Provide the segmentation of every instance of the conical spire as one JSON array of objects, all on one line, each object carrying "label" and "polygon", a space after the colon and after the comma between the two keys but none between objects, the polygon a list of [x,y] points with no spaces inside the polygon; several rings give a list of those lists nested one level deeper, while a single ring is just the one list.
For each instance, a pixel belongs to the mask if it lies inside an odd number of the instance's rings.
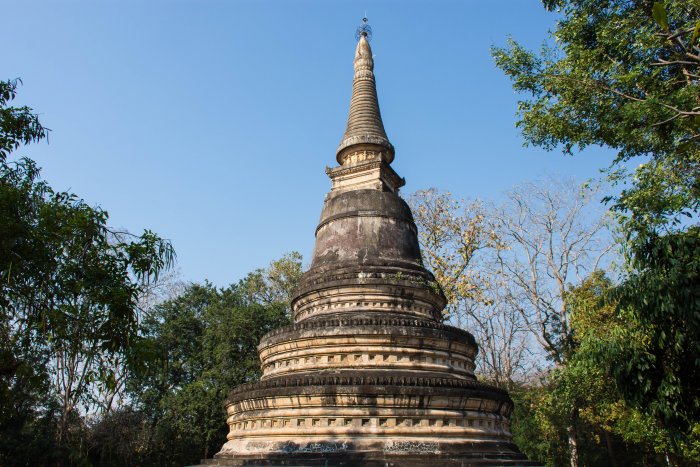
[{"label": "conical spire", "polygon": [[394,156],[394,149],[386,134],[380,112],[377,95],[372,54],[366,31],[362,31],[359,35],[354,61],[354,72],[353,88],[347,125],[342,141],[337,150],[337,161],[343,165],[343,155],[351,152],[348,148],[359,145],[374,147],[385,154],[386,162],[390,163]]}]

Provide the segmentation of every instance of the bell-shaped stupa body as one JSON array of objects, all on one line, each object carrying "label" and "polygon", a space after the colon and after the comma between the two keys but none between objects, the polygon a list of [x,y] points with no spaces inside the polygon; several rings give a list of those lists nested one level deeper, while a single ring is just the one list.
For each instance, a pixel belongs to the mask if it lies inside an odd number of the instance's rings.
[{"label": "bell-shaped stupa body", "polygon": [[326,170],[334,185],[324,201],[311,267],[304,275],[292,299],[293,325],[274,330],[262,338],[259,349],[263,372],[262,381],[234,388],[227,401],[228,442],[208,465],[340,465],[366,466],[480,465],[531,465],[512,443],[508,424],[513,402],[504,391],[476,381],[473,362],[478,348],[471,333],[441,323],[445,298],[433,275],[423,267],[416,229],[410,209],[397,192],[404,182],[390,166],[395,153],[384,129],[377,98],[372,53],[366,35],[360,35],[354,60],[355,74],[347,128],[337,152],[338,167]]}]

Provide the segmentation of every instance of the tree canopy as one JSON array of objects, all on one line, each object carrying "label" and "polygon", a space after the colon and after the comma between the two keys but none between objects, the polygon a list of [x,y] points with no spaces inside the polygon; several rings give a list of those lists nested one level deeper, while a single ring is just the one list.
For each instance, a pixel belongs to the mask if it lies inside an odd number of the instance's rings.
[{"label": "tree canopy", "polygon": [[[140,347],[145,357],[143,365],[131,367],[126,386],[129,403],[100,420],[93,430],[91,457],[95,465],[188,465],[215,454],[225,441],[227,432],[226,415],[223,404],[230,390],[241,384],[260,378],[260,363],[256,348],[262,336],[273,329],[290,323],[289,294],[297,282],[301,271],[301,256],[297,253],[292,253],[274,261],[269,267],[255,270],[242,280],[226,288],[217,288],[210,284],[190,284],[181,293],[155,306],[140,328]],[[123,435],[118,439],[99,434],[118,428]],[[137,451],[132,448],[140,442],[143,448]]]},{"label": "tree canopy", "polygon": [[[664,2],[609,0],[545,0],[545,6],[561,15],[548,43],[537,53],[528,50],[511,38],[506,48],[493,48],[496,63],[512,81],[514,89],[520,93],[517,123],[527,143],[550,149],[562,148],[567,155],[595,144],[617,150],[617,156],[611,168],[612,180],[628,183],[613,206],[625,216],[631,232],[641,234],[658,229],[682,225],[682,221],[687,215],[697,219],[700,195],[700,96],[698,85],[700,70],[698,31],[700,4],[694,0],[671,0]],[[633,175],[627,173],[626,163],[634,158],[642,158]]]},{"label": "tree canopy", "polygon": [[19,80],[0,82],[0,357],[0,464],[7,465],[23,457],[20,452],[35,446],[37,420],[43,416],[45,426],[57,428],[56,446],[43,452],[43,456],[60,456],[70,437],[70,425],[82,407],[89,407],[98,388],[111,386],[115,382],[110,361],[119,356],[129,356],[137,333],[139,295],[146,284],[157,279],[175,260],[171,243],[146,229],[140,236],[109,229],[107,212],[98,207],[91,207],[74,193],[54,191],[40,176],[40,170],[30,158],[9,159],[22,145],[43,140],[48,133],[30,107],[12,107]]},{"label": "tree canopy", "polygon": [[[626,401],[652,417],[660,428],[673,432],[671,451],[680,452],[682,445],[698,437],[693,430],[700,415],[700,339],[700,277],[698,273],[699,243],[700,171],[700,3],[694,0],[668,0],[664,2],[609,0],[544,0],[545,7],[561,15],[549,40],[538,53],[530,51],[511,38],[507,47],[492,49],[496,63],[512,81],[514,89],[520,93],[517,124],[527,143],[573,155],[590,146],[603,146],[617,150],[617,157],[608,169],[608,176],[621,190],[608,195],[624,233],[625,269],[621,283],[610,291],[610,299],[616,303],[616,314],[628,324],[617,328],[619,340],[600,341],[599,364],[609,369]],[[629,169],[633,160],[640,161],[634,170]]]}]

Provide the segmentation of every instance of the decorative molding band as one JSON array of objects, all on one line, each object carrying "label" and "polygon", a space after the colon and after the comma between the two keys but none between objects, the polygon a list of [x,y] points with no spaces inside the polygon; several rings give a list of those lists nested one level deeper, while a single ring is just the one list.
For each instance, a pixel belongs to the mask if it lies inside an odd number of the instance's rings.
[{"label": "decorative molding band", "polygon": [[[364,349],[345,352],[338,350],[332,352],[321,346],[316,346],[309,349],[302,348],[284,352],[264,358],[262,366],[263,374],[262,379],[290,374],[331,369],[345,369],[349,367],[356,371],[369,370],[375,370],[431,373],[440,373],[449,375],[453,377],[474,378],[474,370],[475,366],[472,358],[464,354],[458,355],[455,351],[451,357],[443,350],[410,348],[402,347],[393,352],[381,351],[379,345],[374,348],[363,344]],[[300,355],[304,350],[310,354]],[[277,347],[285,347],[283,343]],[[288,357],[285,353],[294,355]]]},{"label": "decorative molding band", "polygon": [[336,153],[340,155],[343,150],[351,146],[359,144],[365,144],[378,145],[387,149],[393,158],[394,150],[394,146],[386,138],[369,135],[356,135],[345,138],[337,148]]},{"label": "decorative molding band", "polygon": [[290,333],[298,331],[317,330],[325,328],[329,328],[363,326],[380,326],[385,328],[392,327],[407,327],[431,329],[442,331],[458,336],[466,341],[470,344],[476,346],[476,341],[472,334],[465,330],[433,321],[410,318],[403,318],[372,316],[365,317],[327,318],[309,321],[305,321],[282,327],[273,330],[264,335],[261,339],[260,348],[270,344],[268,340],[277,335]]},{"label": "decorative molding band", "polygon": [[335,314],[365,313],[369,316],[373,314],[385,315],[387,313],[400,313],[407,318],[430,319],[438,321],[441,317],[441,313],[435,309],[433,304],[420,300],[400,300],[388,294],[357,295],[346,294],[340,297],[319,297],[315,299],[297,303],[294,310],[294,317],[297,322],[320,317],[324,315]]},{"label": "decorative molding band", "polygon": [[407,264],[403,267],[375,264],[352,265],[346,268],[337,268],[333,269],[313,267],[302,276],[299,284],[293,294],[292,303],[292,308],[296,310],[297,304],[304,296],[318,291],[325,288],[330,288],[336,285],[369,286],[387,285],[426,291],[436,299],[435,306],[441,310],[444,306],[445,298],[433,275],[418,264]]},{"label": "decorative molding band", "polygon": [[475,439],[485,435],[490,437],[495,434],[510,437],[510,423],[503,416],[499,420],[483,417],[400,417],[392,416],[376,417],[370,416],[362,417],[338,416],[275,417],[267,416],[229,420],[231,428],[230,439],[246,436],[250,430],[263,430],[273,432],[278,429],[293,434],[300,435],[300,430],[309,429],[314,433],[319,429],[328,428],[345,430],[356,433],[365,429],[372,430],[375,437],[377,429],[387,429],[387,436],[399,431],[406,435],[410,435],[416,432],[432,435],[434,428],[444,427],[448,429],[444,435],[453,435],[458,434],[467,439]]},{"label": "decorative molding band", "polygon": [[297,377],[291,376],[272,379],[251,383],[244,384],[231,391],[227,400],[227,405],[251,398],[253,392],[282,388],[295,388],[320,386],[321,387],[347,386],[366,387],[380,387],[386,389],[387,386],[398,387],[439,388],[449,389],[472,390],[487,393],[495,400],[511,403],[507,391],[478,381],[450,378],[403,376],[356,375],[342,376],[318,375],[320,376]]}]

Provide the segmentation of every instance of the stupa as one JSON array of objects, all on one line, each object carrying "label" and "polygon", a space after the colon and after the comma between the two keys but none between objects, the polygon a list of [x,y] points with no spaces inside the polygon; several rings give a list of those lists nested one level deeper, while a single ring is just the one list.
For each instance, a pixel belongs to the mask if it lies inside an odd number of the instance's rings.
[{"label": "stupa", "polygon": [[291,303],[294,324],[271,331],[260,340],[259,351],[263,373],[261,381],[234,388],[226,402],[229,439],[207,465],[382,466],[532,465],[512,442],[508,424],[513,403],[506,392],[476,380],[474,373],[477,346],[471,333],[442,323],[441,311],[447,302],[433,275],[424,268],[411,210],[398,193],[405,181],[390,167],[396,153],[384,129],[377,98],[373,58],[366,25],[360,29],[354,60],[354,78],[347,128],[335,155],[339,166],[326,171],[333,185],[326,197],[318,226],[312,262],[295,292]]}]

